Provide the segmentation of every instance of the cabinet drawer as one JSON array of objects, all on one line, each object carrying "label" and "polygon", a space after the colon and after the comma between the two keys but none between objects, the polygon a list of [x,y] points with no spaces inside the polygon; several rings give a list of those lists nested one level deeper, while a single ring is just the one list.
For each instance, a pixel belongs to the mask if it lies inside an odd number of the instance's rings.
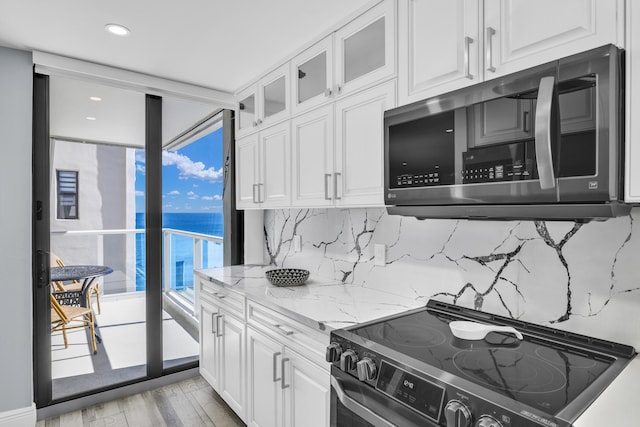
[{"label": "cabinet drawer", "polygon": [[243,320],[245,319],[245,311],[244,296],[225,287],[204,279],[200,279],[200,298],[205,301],[209,301],[225,310]]},{"label": "cabinet drawer", "polygon": [[325,350],[329,340],[328,335],[307,326],[289,317],[253,301],[247,299],[247,323],[295,350],[301,354],[303,354],[320,366],[326,366],[325,357]]}]

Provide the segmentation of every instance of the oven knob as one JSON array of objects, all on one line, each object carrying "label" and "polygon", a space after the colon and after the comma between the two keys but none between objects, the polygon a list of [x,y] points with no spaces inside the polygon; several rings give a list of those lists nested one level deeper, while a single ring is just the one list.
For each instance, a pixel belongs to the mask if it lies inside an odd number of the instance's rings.
[{"label": "oven knob", "polygon": [[327,346],[326,351],[326,361],[330,363],[336,362],[339,361],[342,353],[342,349],[340,345],[336,342],[331,342],[329,346]]},{"label": "oven knob", "polygon": [[371,381],[375,379],[377,373],[377,369],[374,361],[367,357],[365,357],[361,360],[356,363],[358,379],[361,381]]},{"label": "oven knob", "polygon": [[471,413],[469,409],[462,402],[455,400],[450,400],[447,404],[445,408],[445,415],[446,423],[447,427],[471,427]]},{"label": "oven knob", "polygon": [[354,350],[348,349],[341,354],[340,359],[340,369],[346,372],[355,369],[358,359],[357,355]]},{"label": "oven knob", "polygon": [[488,415],[484,415],[479,418],[479,419],[476,424],[476,427],[503,427],[503,425],[498,421],[494,418]]}]

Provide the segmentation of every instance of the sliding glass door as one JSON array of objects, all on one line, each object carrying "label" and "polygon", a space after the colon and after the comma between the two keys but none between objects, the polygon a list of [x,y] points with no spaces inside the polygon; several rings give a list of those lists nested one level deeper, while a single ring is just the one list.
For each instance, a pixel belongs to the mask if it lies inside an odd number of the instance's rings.
[{"label": "sliding glass door", "polygon": [[[214,141],[223,131],[222,120],[212,116],[213,106],[200,106],[191,110],[200,116],[189,119],[172,117],[175,105],[157,96],[58,77],[34,75],[34,201],[37,213],[34,219],[34,278],[34,357],[36,405],[42,407],[196,366],[198,362],[196,288],[192,276],[193,268],[222,265],[222,228],[219,224],[223,215],[195,215],[221,211],[222,145]],[[85,306],[92,311],[98,351],[92,352],[92,336],[89,328],[51,332],[52,326],[61,319],[51,311],[51,296],[60,301],[63,310]],[[81,294],[85,279],[50,282],[50,271],[61,266],[95,265],[108,267],[111,272],[94,280],[90,293]],[[179,138],[167,138],[167,123],[184,125],[190,120],[206,130],[196,138],[188,138],[188,133],[178,132]],[[188,217],[170,216],[179,209],[171,209],[171,186],[188,183],[192,188],[176,187],[185,196],[182,207],[193,207]],[[67,111],[64,100],[70,96],[86,97],[87,112]],[[185,223],[196,220],[210,223],[208,228],[195,230]],[[103,123],[114,109],[124,114],[105,127]],[[59,296],[80,289],[79,299],[70,302]],[[177,173],[173,183],[163,184],[163,176]],[[70,118],[74,113],[82,115],[80,122]],[[107,105],[117,99],[125,104]],[[206,165],[199,172],[194,164]],[[208,147],[197,149],[197,142]],[[186,169],[197,177],[186,176]]]}]

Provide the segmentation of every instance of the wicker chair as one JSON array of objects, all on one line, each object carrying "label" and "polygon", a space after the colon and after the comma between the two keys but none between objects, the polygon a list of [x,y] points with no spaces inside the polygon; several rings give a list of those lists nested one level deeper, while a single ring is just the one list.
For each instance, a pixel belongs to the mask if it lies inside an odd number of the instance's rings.
[{"label": "wicker chair", "polygon": [[[71,283],[65,284],[59,281],[56,281],[52,283],[55,289],[54,290],[58,292],[80,292],[82,287],[82,283],[77,281],[78,280],[73,280]],[[97,304],[97,310],[98,314],[101,314],[100,296],[100,284],[96,283],[94,287],[87,294],[87,306],[92,307],[92,300],[91,302],[92,295],[95,295]],[[52,252],[50,253],[51,261],[51,266],[55,266],[64,267],[65,265],[63,261],[56,255]]]},{"label": "wicker chair", "polygon": [[65,347],[68,348],[67,330],[85,328],[89,328],[90,331],[93,354],[97,354],[97,345],[95,332],[93,311],[90,307],[72,306],[60,305],[52,294],[50,297],[51,309],[51,333],[62,331]]}]

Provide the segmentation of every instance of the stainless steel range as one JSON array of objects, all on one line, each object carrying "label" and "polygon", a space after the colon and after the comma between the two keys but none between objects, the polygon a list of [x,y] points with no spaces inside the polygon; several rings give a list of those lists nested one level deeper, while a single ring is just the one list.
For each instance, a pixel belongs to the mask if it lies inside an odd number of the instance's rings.
[{"label": "stainless steel range", "polygon": [[[426,307],[332,332],[331,342],[326,351],[327,362],[331,362],[331,426],[436,426],[459,427],[525,427],[532,426],[563,427],[570,426],[636,354],[633,347],[575,334],[431,300]],[[492,331],[483,339],[462,339],[452,334],[451,321],[470,321],[487,325],[509,326],[522,334]]]}]

